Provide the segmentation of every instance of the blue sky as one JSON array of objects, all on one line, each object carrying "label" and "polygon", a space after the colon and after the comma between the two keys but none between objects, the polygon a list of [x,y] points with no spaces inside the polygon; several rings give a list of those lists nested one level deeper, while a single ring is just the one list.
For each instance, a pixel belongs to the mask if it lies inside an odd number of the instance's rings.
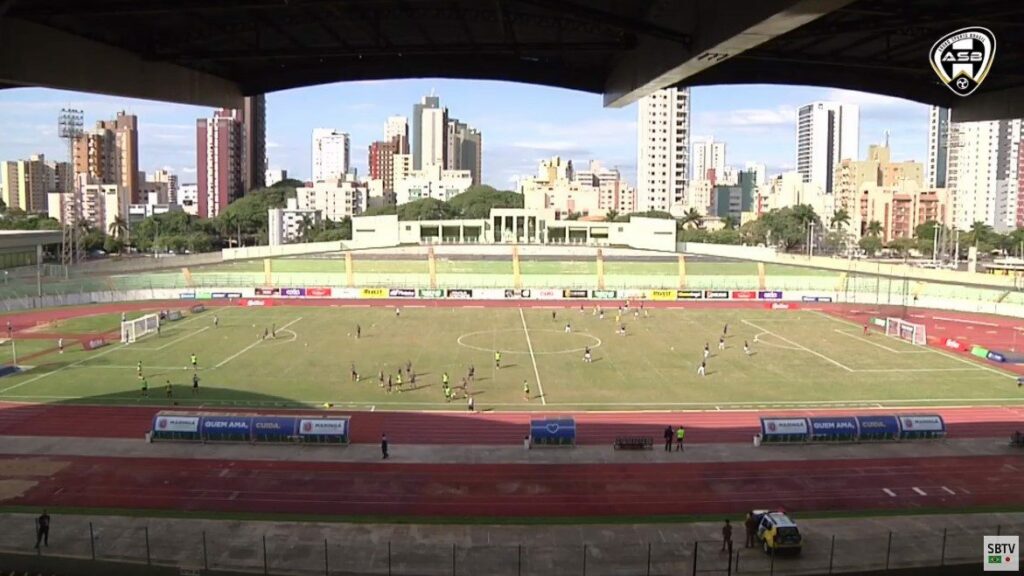
[{"label": "blue sky", "polygon": [[[310,173],[310,134],[314,127],[334,128],[351,133],[352,160],[362,176],[366,174],[367,146],[381,137],[386,116],[398,114],[409,116],[413,104],[433,89],[451,115],[482,130],[484,141],[484,182],[509,189],[517,176],[534,173],[540,159],[557,154],[582,165],[595,158],[610,166],[618,166],[630,183],[635,183],[637,105],[619,109],[604,109],[600,96],[554,88],[504,82],[424,79],[330,84],[268,94],[268,159],[271,168],[286,168],[294,177],[307,178]],[[691,95],[692,139],[712,136],[727,143],[727,163],[742,167],[747,160],[766,163],[770,175],[795,167],[795,117],[798,106],[817,100],[836,100],[861,105],[861,156],[869,144],[882,141],[885,129],[889,129],[894,160],[926,160],[928,108],[921,104],[869,94],[814,87],[749,85],[693,88]],[[212,114],[209,108],[45,89],[21,88],[0,91],[0,160],[23,159],[36,152],[63,159],[67,154],[56,134],[56,118],[61,106],[83,108],[87,127],[124,109],[140,116],[140,170],[171,169],[186,183],[195,180],[195,119]]]}]

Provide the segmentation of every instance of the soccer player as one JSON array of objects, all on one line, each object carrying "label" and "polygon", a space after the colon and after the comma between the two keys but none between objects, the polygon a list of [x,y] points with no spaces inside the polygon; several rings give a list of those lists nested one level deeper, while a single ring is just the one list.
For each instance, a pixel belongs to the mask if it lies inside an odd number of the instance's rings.
[{"label": "soccer player", "polygon": [[[620,312],[616,314],[615,319],[615,323],[618,324],[620,323],[621,319],[621,312]],[[621,311],[621,306],[620,309]]]},{"label": "soccer player", "polygon": [[554,310],[552,310],[551,315],[552,321],[555,321],[556,319],[556,311]]},{"label": "soccer player", "polygon": [[403,384],[402,373],[400,369],[396,377],[396,385],[398,389],[398,392],[401,393],[402,391]]},{"label": "soccer player", "polygon": [[496,369],[500,369],[501,355],[500,351],[495,351],[495,365]]},{"label": "soccer player", "polygon": [[357,324],[356,329],[356,337],[358,340],[361,336],[361,325],[359,324]]},{"label": "soccer player", "polygon": [[744,353],[748,356],[750,356],[751,352],[747,341],[745,340],[743,344]]},{"label": "soccer player", "polygon": [[64,343],[63,338],[58,338],[58,343],[59,353],[62,354],[64,353]]},{"label": "soccer player", "polygon": [[400,307],[396,305],[395,310],[395,314],[396,318],[400,317],[401,313],[401,311]]},{"label": "soccer player", "polygon": [[262,338],[264,340],[268,339],[269,335],[269,331],[265,326],[264,332]]},{"label": "soccer player", "polygon": [[728,333],[728,324],[726,323],[723,328],[723,336],[726,336]]},{"label": "soccer player", "polygon": [[409,375],[411,389],[415,390],[416,388],[416,373],[412,371]]},{"label": "soccer player", "polygon": [[197,370],[197,357],[195,353],[192,353],[190,357],[191,363],[192,366],[194,371]]},{"label": "soccer player", "polygon": [[137,362],[137,375],[139,379],[143,378],[143,371],[142,362],[141,360]]},{"label": "soccer player", "polygon": [[271,332],[271,338],[275,338],[276,340],[276,323],[272,323]]},{"label": "soccer player", "polygon": [[127,313],[123,312],[121,314],[121,321],[123,324],[126,320],[126,314]]},{"label": "soccer player", "polygon": [[389,373],[387,380],[386,393],[389,394],[392,392],[393,382],[392,377]]},{"label": "soccer player", "polygon": [[757,335],[755,335],[753,339],[754,343],[758,343],[759,341],[759,336]]},{"label": "soccer player", "polygon": [[869,334],[869,324],[867,323],[865,323],[863,327],[863,335],[866,336]]},{"label": "soccer player", "polygon": [[173,395],[172,385],[169,379],[167,380],[166,381],[166,397],[170,399]]},{"label": "soccer player", "polygon": [[475,378],[475,365],[471,364],[468,369],[468,380],[473,381]]},{"label": "soccer player", "polygon": [[198,395],[199,389],[199,384],[200,380],[197,373],[194,373],[192,379],[192,395]]},{"label": "soccer player", "polygon": [[620,335],[625,336],[626,334],[626,325],[623,323],[621,323],[618,332]]},{"label": "soccer player", "polygon": [[358,382],[359,378],[359,375],[356,369],[354,362],[351,363],[350,371],[350,375],[352,382]]},{"label": "soccer player", "polygon": [[703,357],[706,361],[710,354],[709,345],[706,341],[703,352]]},{"label": "soccer player", "polygon": [[585,363],[591,363],[592,361],[592,357],[591,350],[589,346],[587,346],[586,345],[584,354],[583,359]]},{"label": "soccer player", "polygon": [[215,328],[217,328],[219,325],[219,317],[216,315],[214,315],[213,318],[213,323]]},{"label": "soccer player", "polygon": [[384,374],[382,370],[380,370],[378,374],[378,376],[379,386],[383,388],[384,386]]},{"label": "soccer player", "polygon": [[443,393],[445,397],[446,402],[450,402],[452,397],[452,393],[451,389],[448,385],[444,385],[443,388]]},{"label": "soccer player", "polygon": [[599,308],[598,311],[598,315],[600,320],[603,320],[604,318],[604,313],[603,309]]},{"label": "soccer player", "polygon": [[571,333],[571,325],[568,321],[565,326],[564,332],[567,333]]},{"label": "soccer player", "polygon": [[473,397],[467,394],[467,407],[470,412],[475,412],[475,408],[474,401]]},{"label": "soccer player", "polygon": [[529,385],[528,380],[524,379],[523,384],[523,386],[524,400],[529,401],[530,399],[530,389]]},{"label": "soccer player", "polygon": [[640,311],[638,308],[634,308],[634,317],[635,319],[639,319],[640,315]]},{"label": "soccer player", "polygon": [[719,340],[718,346],[718,350],[724,350],[725,348],[725,341],[724,336],[721,336]]},{"label": "soccer player", "polygon": [[448,387],[449,383],[449,377],[446,371],[442,373],[442,387]]},{"label": "soccer player", "polygon": [[706,361],[702,361],[700,365],[699,365],[697,373],[702,377],[706,375]]},{"label": "soccer player", "polygon": [[141,394],[144,398],[149,396],[148,388],[149,389],[147,380],[140,375],[141,380]]}]

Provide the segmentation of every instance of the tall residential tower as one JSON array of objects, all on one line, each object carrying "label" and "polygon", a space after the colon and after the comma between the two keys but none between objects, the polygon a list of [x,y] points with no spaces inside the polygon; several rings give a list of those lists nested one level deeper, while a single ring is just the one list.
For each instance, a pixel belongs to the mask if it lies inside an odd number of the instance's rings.
[{"label": "tall residential tower", "polygon": [[641,212],[653,210],[668,211],[673,206],[683,202],[688,181],[690,134],[690,106],[688,89],[666,88],[641,99],[639,104],[638,139],[638,176],[636,210]]},{"label": "tall residential tower", "polygon": [[797,127],[797,170],[801,175],[803,181],[817,185],[826,193],[831,194],[833,190],[833,176],[836,168],[842,159],[857,160],[859,151],[859,106],[832,102],[814,102],[800,108],[798,112]]}]

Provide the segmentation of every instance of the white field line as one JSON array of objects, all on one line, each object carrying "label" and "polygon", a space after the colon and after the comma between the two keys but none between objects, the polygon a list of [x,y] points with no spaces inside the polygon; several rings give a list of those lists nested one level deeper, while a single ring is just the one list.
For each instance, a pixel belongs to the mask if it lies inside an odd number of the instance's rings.
[{"label": "white field line", "polygon": [[118,350],[123,349],[126,345],[122,344],[117,346],[113,346],[108,350],[95,354],[71,364],[66,365],[51,371],[39,375],[17,384],[1,389],[0,394],[13,390],[69,368],[80,366],[85,362],[92,359],[104,356]]},{"label": "white field line", "polygon": [[[1017,379],[1016,375],[1007,373],[984,365],[979,364],[933,347],[925,346],[924,350],[949,358],[968,365],[978,370],[985,370],[1004,377],[1012,379]],[[858,326],[857,324],[848,321],[844,319],[833,317],[823,313],[818,313],[822,316],[830,320],[844,324]]]},{"label": "white field line", "polygon": [[956,495],[956,492],[949,488],[945,486],[940,487],[946,492],[951,495]]},{"label": "white field line", "polygon": [[891,490],[887,488],[884,488],[881,490],[889,496],[894,498],[897,497],[896,493]]},{"label": "white field line", "polygon": [[211,328],[210,326],[206,326],[195,331],[188,333],[157,347],[132,347],[133,350],[150,351],[160,351],[181,341],[196,335]]},{"label": "white field line", "polygon": [[927,353],[927,350],[916,350],[904,351],[889,347],[853,333],[838,329],[834,329],[835,332],[855,339],[897,354],[916,354]]},{"label": "white field line", "polygon": [[[264,340],[260,339],[255,342],[247,346],[214,366],[214,368],[219,368],[226,364],[237,357],[251,349],[262,342],[266,342]],[[289,326],[294,324],[302,319],[302,316],[287,323],[278,330],[283,330]]]},{"label": "white field line", "polygon": [[912,487],[913,491],[922,496],[927,496],[926,492],[920,488],[915,486],[916,487]]},{"label": "white field line", "polygon": [[959,372],[978,371],[973,367],[968,368],[903,368],[881,369],[855,369],[854,372],[865,373],[896,373],[919,372]]},{"label": "white field line", "polygon": [[532,344],[522,307],[519,311],[530,355],[541,400],[543,405],[547,405],[546,399],[544,393],[534,352],[532,346]]},{"label": "white field line", "polygon": [[742,322],[765,332],[798,348],[821,358],[849,372],[854,372],[854,370],[843,364],[825,355],[801,345],[789,339],[777,334],[764,329],[764,328],[743,318]]},{"label": "white field line", "polygon": [[931,319],[935,320],[958,323],[984,326],[991,327],[999,327],[999,324],[986,322],[968,320],[953,318],[937,316],[932,316]]}]

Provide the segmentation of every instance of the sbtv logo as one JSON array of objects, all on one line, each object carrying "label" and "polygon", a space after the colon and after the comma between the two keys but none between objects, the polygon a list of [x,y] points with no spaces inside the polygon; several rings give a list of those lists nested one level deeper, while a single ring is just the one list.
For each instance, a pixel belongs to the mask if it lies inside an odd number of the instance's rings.
[{"label": "sbtv logo", "polygon": [[1019,572],[1020,549],[1019,536],[984,536],[983,549],[983,561],[984,571],[993,572],[997,571],[1006,572]]}]

